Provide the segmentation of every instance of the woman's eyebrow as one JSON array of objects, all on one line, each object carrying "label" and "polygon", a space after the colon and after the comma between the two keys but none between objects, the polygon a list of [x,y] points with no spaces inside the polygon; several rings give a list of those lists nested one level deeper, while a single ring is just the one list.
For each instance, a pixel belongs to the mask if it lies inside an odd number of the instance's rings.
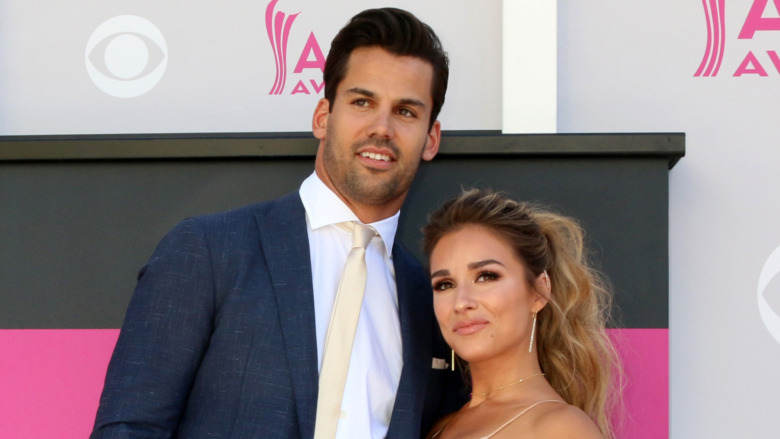
[{"label": "woman's eyebrow", "polygon": [[[491,264],[496,264],[502,266],[506,266],[498,260],[492,259],[488,259],[486,260],[478,261],[470,263],[467,266],[469,270],[475,270]],[[442,269],[431,273],[431,278],[443,276],[449,276],[451,272],[447,269]]]},{"label": "woman's eyebrow", "polygon": [[450,275],[450,273],[448,269],[441,269],[431,273],[431,278]]},{"label": "woman's eyebrow", "polygon": [[486,259],[488,260],[484,260],[475,262],[468,264],[468,269],[470,270],[474,270],[478,269],[487,265],[496,264],[503,266],[504,266],[504,264],[497,260],[493,259]]}]

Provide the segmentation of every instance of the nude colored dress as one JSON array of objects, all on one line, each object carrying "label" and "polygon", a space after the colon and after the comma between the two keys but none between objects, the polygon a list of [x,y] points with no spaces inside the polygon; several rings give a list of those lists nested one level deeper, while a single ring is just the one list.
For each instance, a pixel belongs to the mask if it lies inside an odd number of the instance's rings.
[{"label": "nude colored dress", "polygon": [[[564,403],[564,401],[556,400],[541,400],[532,404],[524,409],[505,423],[488,435],[478,439],[489,439],[491,438],[527,412],[538,405],[544,403],[549,402]],[[435,439],[446,427],[449,424],[447,423],[430,438]]]}]

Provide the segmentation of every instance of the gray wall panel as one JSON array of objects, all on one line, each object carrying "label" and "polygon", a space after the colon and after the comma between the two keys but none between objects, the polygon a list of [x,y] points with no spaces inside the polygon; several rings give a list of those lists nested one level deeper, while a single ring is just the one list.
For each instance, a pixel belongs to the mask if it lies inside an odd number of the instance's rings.
[{"label": "gray wall panel", "polygon": [[[196,159],[136,160],[0,161],[0,328],[119,328],[135,282],[136,274],[163,235],[185,217],[242,206],[293,191],[313,169],[313,155],[302,151],[311,140],[302,140],[302,150],[291,156]],[[606,146],[592,155],[575,147],[577,136],[521,137],[508,136],[454,137],[433,163],[423,163],[404,209],[398,237],[419,257],[419,231],[429,211],[464,186],[490,187],[505,191],[516,198],[541,202],[583,221],[597,263],[614,283],[621,326],[668,328],[668,168],[676,159],[666,145],[654,152],[652,147],[635,151],[643,136],[607,135],[597,139]],[[544,145],[526,149],[518,140],[543,140]],[[162,146],[177,139],[156,139]]]}]

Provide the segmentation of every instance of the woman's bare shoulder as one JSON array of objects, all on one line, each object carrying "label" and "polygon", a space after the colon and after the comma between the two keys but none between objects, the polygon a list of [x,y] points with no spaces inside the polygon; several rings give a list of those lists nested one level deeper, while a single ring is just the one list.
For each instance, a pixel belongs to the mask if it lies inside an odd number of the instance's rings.
[{"label": "woman's bare shoulder", "polygon": [[548,404],[545,410],[539,412],[534,423],[534,429],[540,437],[552,439],[565,439],[576,437],[579,439],[605,439],[596,425],[587,414],[577,407],[567,404]]},{"label": "woman's bare shoulder", "polygon": [[456,414],[458,412],[454,412],[447,415],[436,421],[430,432],[426,435],[426,439],[433,439],[437,437],[441,432],[444,428]]}]

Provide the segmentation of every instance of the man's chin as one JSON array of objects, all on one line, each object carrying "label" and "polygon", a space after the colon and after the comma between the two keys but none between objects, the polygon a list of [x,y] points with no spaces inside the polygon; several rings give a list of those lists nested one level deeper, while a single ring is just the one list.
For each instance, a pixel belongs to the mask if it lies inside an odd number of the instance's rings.
[{"label": "man's chin", "polygon": [[391,203],[399,198],[402,194],[395,190],[393,190],[386,185],[379,186],[363,187],[353,193],[353,198],[358,202],[362,204],[377,206],[385,205]]}]

